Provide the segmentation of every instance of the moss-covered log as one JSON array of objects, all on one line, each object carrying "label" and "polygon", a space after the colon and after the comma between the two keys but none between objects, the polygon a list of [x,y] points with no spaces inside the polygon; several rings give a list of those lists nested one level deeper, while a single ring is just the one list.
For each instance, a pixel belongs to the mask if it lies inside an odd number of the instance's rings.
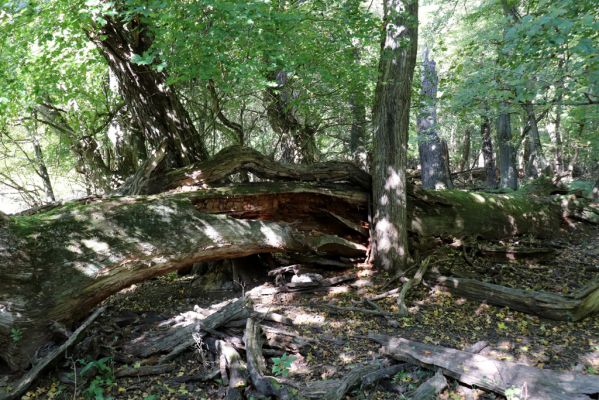
[{"label": "moss-covered log", "polygon": [[[213,187],[147,197],[143,196],[78,200],[39,212],[0,218],[0,364],[6,364],[12,369],[23,369],[30,363],[37,349],[54,335],[48,327],[56,325],[53,321],[70,327],[104,299],[118,290],[156,275],[186,267],[196,262],[238,257],[267,252],[324,253],[352,256],[365,255],[369,189],[369,177],[350,168],[345,163],[322,164],[311,171],[278,164],[244,150],[242,160],[227,161],[228,167],[205,164],[205,171],[188,171],[178,177],[191,176],[190,186],[200,186],[205,182],[222,181],[228,174],[246,168],[267,179],[279,178],[288,182],[265,182],[242,185]],[[548,237],[558,231],[560,219],[559,206],[519,194],[475,194],[456,191],[432,192],[411,189],[408,194],[410,230],[414,236],[478,236],[492,239],[524,234]]]},{"label": "moss-covered log", "polygon": [[49,327],[53,321],[69,326],[82,317],[94,306],[113,293],[134,283],[199,262],[269,252],[325,252],[351,256],[364,255],[365,247],[336,236],[324,235],[318,232],[303,232],[287,224],[264,221],[241,220],[199,212],[195,207],[193,196],[180,194],[167,197],[111,199],[87,205],[74,203],[40,214],[12,218],[0,228],[0,359],[12,369],[26,368],[38,348],[50,338],[52,333]]}]

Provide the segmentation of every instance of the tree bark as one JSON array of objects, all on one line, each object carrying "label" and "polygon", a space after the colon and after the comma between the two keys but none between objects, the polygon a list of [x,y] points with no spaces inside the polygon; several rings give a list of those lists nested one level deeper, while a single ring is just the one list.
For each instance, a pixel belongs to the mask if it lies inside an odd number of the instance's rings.
[{"label": "tree bark", "polygon": [[411,86],[417,51],[418,0],[385,0],[384,5],[384,30],[382,39],[378,78],[373,115],[374,131],[373,196],[373,248],[376,264],[385,269],[404,269],[409,257],[407,231],[407,184],[406,177],[409,116],[411,97]]},{"label": "tree bark", "polygon": [[486,186],[493,189],[497,187],[497,181],[495,160],[491,135],[491,125],[488,117],[483,115],[481,119],[482,152],[486,174]]},{"label": "tree bark", "polygon": [[112,71],[118,80],[120,92],[128,105],[148,144],[157,149],[163,141],[167,141],[167,166],[172,168],[184,166],[196,161],[206,159],[208,154],[203,142],[186,111],[173,88],[167,85],[166,73],[157,71],[150,65],[135,64],[132,60],[133,55],[141,56],[150,49],[152,41],[146,27],[140,22],[138,17],[134,17],[131,22],[126,23],[114,17],[104,16],[107,22],[95,32],[87,33],[92,41],[97,45]]},{"label": "tree bark", "polygon": [[49,173],[48,172],[44,158],[42,148],[37,136],[37,118],[34,114],[33,119],[33,125],[29,134],[34,148],[35,160],[37,164],[35,170],[38,175],[42,180],[43,184],[46,194],[46,201],[52,202],[56,201],[54,192]]},{"label": "tree bark", "polygon": [[470,160],[471,140],[471,127],[466,127],[464,134],[464,142],[462,148],[462,157],[461,157],[459,170],[464,171],[470,167],[469,158]]},{"label": "tree bark", "polygon": [[320,157],[316,143],[315,136],[317,131],[316,127],[306,122],[301,122],[296,116],[293,109],[292,99],[292,91],[289,86],[288,74],[284,71],[280,71],[275,74],[272,74],[269,78],[277,83],[277,87],[266,89],[264,96],[268,120],[273,130],[281,135],[281,139],[283,146],[283,155],[282,159],[287,162],[298,162],[307,164],[314,163]]},{"label": "tree bark", "polygon": [[526,112],[527,119],[526,122],[528,130],[528,157],[526,161],[526,176],[530,178],[537,178],[544,170],[546,166],[546,161],[543,152],[539,133],[537,120],[532,103],[527,101],[523,106]]},{"label": "tree bark", "polygon": [[[350,152],[353,160],[357,165],[363,169],[368,170],[368,163],[366,153],[366,125],[366,101],[364,92],[365,88],[363,83],[360,83],[352,92],[350,96],[349,103],[352,117],[350,135]],[[354,59],[356,63],[360,63],[360,54],[358,48],[354,48]]]},{"label": "tree bark", "polygon": [[501,106],[501,111],[497,121],[497,134],[499,146],[499,153],[500,187],[504,189],[511,189],[516,190],[518,187],[518,178],[515,153],[512,142],[512,133],[510,113],[506,110],[507,106],[504,102]]},{"label": "tree bark", "polygon": [[438,79],[434,60],[428,58],[428,50],[426,48],[422,68],[422,83],[420,97],[420,108],[417,120],[418,134],[418,144],[420,160],[422,186],[426,189],[447,189],[452,187],[451,177],[449,173],[449,161],[444,148],[447,145],[438,136],[436,128],[437,122],[436,107]]},{"label": "tree bark", "polygon": [[496,360],[479,355],[444,347],[416,342],[398,337],[387,337],[376,335],[369,335],[370,339],[383,345],[381,353],[399,360],[433,369],[439,369],[446,375],[454,378],[465,384],[487,389],[505,396],[509,389],[520,388],[527,399],[534,400],[578,400],[589,399],[588,395],[596,394],[599,389],[599,379],[593,376],[578,373],[546,370],[512,362]]},{"label": "tree bark", "polygon": [[[25,369],[37,349],[51,338],[49,326],[53,320],[69,327],[101,301],[121,289],[154,276],[187,267],[196,262],[247,256],[258,253],[321,253],[351,257],[364,257],[366,240],[360,227],[367,227],[369,180],[357,179],[365,185],[346,184],[359,175],[346,167],[352,163],[315,164],[310,168],[298,165],[295,175],[289,165],[255,163],[256,158],[247,158],[247,164],[263,176],[299,182],[268,182],[231,186],[205,186],[238,170],[243,162],[215,163],[211,172],[209,162],[198,164],[201,172],[185,170],[204,188],[197,191],[179,191],[160,195],[75,201],[62,206],[47,207],[42,212],[5,218],[0,222],[0,364],[5,363],[12,369]],[[488,240],[527,234],[550,237],[559,231],[561,212],[560,206],[517,193],[510,195],[497,195],[448,191],[428,191],[406,187],[408,206],[406,227],[416,237],[445,236],[477,236]],[[20,341],[11,340],[11,332],[14,328],[23,333]],[[317,182],[323,175],[328,178],[337,184]],[[222,154],[235,159],[230,149]],[[305,177],[297,171],[307,170]]]}]

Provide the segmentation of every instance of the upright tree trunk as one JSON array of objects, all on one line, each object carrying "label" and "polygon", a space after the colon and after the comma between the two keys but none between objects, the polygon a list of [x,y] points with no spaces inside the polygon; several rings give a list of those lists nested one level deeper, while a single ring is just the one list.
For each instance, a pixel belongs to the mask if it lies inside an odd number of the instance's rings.
[{"label": "upright tree trunk", "polygon": [[[366,145],[366,109],[364,92],[365,88],[361,84],[351,92],[349,103],[352,115],[350,137],[350,151],[353,161],[362,168],[367,170],[367,161],[365,145]],[[354,58],[356,63],[358,63],[360,59],[359,50],[354,47]]]},{"label": "upright tree trunk", "polygon": [[53,188],[43,155],[43,152],[37,136],[37,117],[34,111],[33,122],[33,126],[31,127],[30,136],[33,144],[36,164],[37,162],[36,171],[37,173],[42,180],[44,188],[46,195],[46,201],[52,202],[56,201],[56,200]]},{"label": "upright tree trunk", "polygon": [[594,185],[592,193],[592,196],[595,201],[599,201],[599,179],[598,177]]},{"label": "upright tree trunk", "polygon": [[556,113],[554,123],[554,133],[553,137],[554,151],[554,169],[557,174],[561,173],[563,169],[562,143],[561,130],[561,117],[562,109],[561,100],[558,100],[558,104],[556,108]]},{"label": "upright tree trunk", "polygon": [[444,145],[438,135],[436,129],[436,102],[438,79],[434,60],[428,58],[428,48],[425,52],[422,70],[422,80],[420,104],[420,108],[417,120],[419,152],[420,157],[422,186],[426,189],[439,189],[452,188],[452,184],[448,168],[449,161],[444,150]]},{"label": "upright tree trunk", "polygon": [[460,171],[464,171],[471,165],[469,164],[471,145],[471,128],[470,126],[465,129],[464,138],[464,142],[462,146],[462,156],[460,162],[460,168],[459,166]]},{"label": "upright tree trunk", "polygon": [[484,165],[486,173],[486,185],[490,188],[497,188],[496,170],[494,153],[491,135],[491,125],[489,119],[486,115],[481,116],[481,125],[482,147],[481,151],[483,155]]},{"label": "upright tree trunk", "polygon": [[266,90],[264,95],[267,114],[269,122],[273,130],[282,136],[283,158],[286,162],[296,161],[309,164],[315,162],[320,157],[316,143],[315,136],[317,131],[316,127],[306,122],[302,123],[296,116],[293,109],[292,99],[292,93],[289,87],[287,72],[280,71],[269,77],[276,82],[278,87],[271,87]]},{"label": "upright tree trunk", "polygon": [[542,173],[546,166],[546,161],[542,149],[536,116],[534,110],[534,108],[531,102],[526,102],[523,106],[526,112],[526,122],[528,130],[528,157],[526,161],[526,176],[530,178],[534,178],[538,177],[539,173]]},{"label": "upright tree trunk", "polygon": [[373,114],[374,136],[373,189],[373,249],[377,266],[387,269],[404,269],[408,259],[408,251],[406,197],[407,185],[406,178],[409,114],[413,73],[416,61],[418,22],[418,0],[384,0],[384,28]]},{"label": "upright tree trunk", "polygon": [[136,18],[127,23],[106,15],[107,23],[97,31],[89,34],[100,50],[118,81],[120,91],[128,105],[147,142],[154,150],[159,148],[163,141],[167,141],[167,154],[165,159],[168,167],[179,167],[208,158],[208,153],[201,138],[173,88],[167,85],[165,73],[158,72],[150,65],[135,64],[132,60],[133,55],[143,55],[151,46],[152,41],[143,24]]},{"label": "upright tree trunk", "polygon": [[[497,122],[497,136],[499,152],[499,157],[498,161],[500,173],[500,188],[510,188],[516,190],[518,186],[518,179],[516,159],[516,154],[512,142],[511,117],[509,113],[507,102],[503,101],[500,105],[499,116]],[[513,2],[506,0],[500,0],[505,18],[507,19],[503,33],[505,37],[510,26],[519,20],[518,14]],[[503,61],[510,58],[511,54],[503,49],[501,49],[498,57],[499,65]]]},{"label": "upright tree trunk", "polygon": [[507,106],[504,102],[501,106],[501,111],[497,121],[497,134],[499,146],[499,159],[500,181],[500,187],[516,190],[518,186],[518,180],[515,154],[511,140],[512,138],[511,122],[510,115],[507,110]]}]

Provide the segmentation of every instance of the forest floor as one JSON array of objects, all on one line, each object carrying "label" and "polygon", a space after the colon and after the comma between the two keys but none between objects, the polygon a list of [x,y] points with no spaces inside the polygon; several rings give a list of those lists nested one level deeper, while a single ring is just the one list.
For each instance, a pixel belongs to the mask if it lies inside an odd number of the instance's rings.
[{"label": "forest floor", "polygon": [[[462,349],[481,341],[488,343],[480,354],[502,360],[510,360],[541,368],[578,371],[589,374],[599,374],[599,318],[590,317],[575,323],[553,321],[453,296],[425,281],[411,291],[407,299],[410,315],[393,321],[357,312],[341,312],[327,309],[326,305],[362,307],[364,298],[393,288],[397,283],[383,288],[390,280],[390,275],[364,266],[353,269],[357,279],[352,283],[330,288],[327,292],[303,294],[280,294],[266,307],[292,319],[297,333],[314,340],[307,354],[296,354],[289,370],[289,378],[299,382],[343,377],[352,366],[371,360],[378,355],[379,345],[364,338],[371,332],[398,336],[421,342]],[[185,378],[199,374],[211,367],[203,362],[197,349],[190,349],[169,365],[169,370],[159,375],[138,377],[116,377],[114,373],[124,366],[121,346],[157,327],[160,322],[190,310],[196,305],[203,307],[241,295],[234,291],[201,292],[193,283],[194,277],[171,274],[127,289],[107,300],[108,309],[87,331],[77,346],[37,382],[23,399],[113,398],[118,399],[219,399],[225,396],[226,388],[218,377],[208,382],[185,382]],[[457,243],[446,243],[437,247],[429,260],[452,270],[475,275],[481,280],[513,287],[564,293],[572,292],[599,274],[599,227],[580,226],[562,234],[559,240],[547,243],[521,239],[527,246],[550,247],[556,251],[550,258],[543,261],[512,262],[495,260],[484,257],[468,257]],[[348,399],[408,399],[411,391],[433,374],[429,371],[413,367],[376,386],[352,391]],[[450,387],[440,394],[440,399],[494,399],[503,397],[479,390],[469,392],[461,388],[456,381],[450,381]],[[73,381],[73,370],[96,369],[96,378],[77,383]],[[384,311],[398,312],[396,297],[388,297],[377,302]],[[330,271],[321,273],[326,276],[347,273]],[[140,366],[139,362],[128,366]]]}]

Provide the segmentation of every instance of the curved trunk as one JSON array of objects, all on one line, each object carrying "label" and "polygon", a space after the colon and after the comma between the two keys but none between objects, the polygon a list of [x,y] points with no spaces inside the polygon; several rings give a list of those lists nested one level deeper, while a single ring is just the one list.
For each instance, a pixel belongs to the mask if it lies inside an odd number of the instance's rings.
[{"label": "curved trunk", "polygon": [[168,167],[181,167],[202,159],[206,159],[208,154],[202,140],[173,88],[167,85],[166,74],[155,70],[151,65],[136,64],[131,59],[136,55],[141,57],[150,47],[152,42],[142,23],[136,18],[127,24],[107,17],[107,22],[96,32],[88,35],[96,43],[118,81],[120,90],[147,142],[153,149],[157,149],[164,140],[167,144],[167,155],[166,159]]},{"label": "curved trunk", "polygon": [[319,157],[319,153],[316,143],[315,136],[317,131],[316,127],[306,122],[301,122],[296,116],[293,109],[292,98],[292,92],[289,86],[287,73],[283,71],[278,72],[269,77],[277,83],[277,87],[267,89],[264,94],[264,101],[266,105],[266,109],[269,122],[273,130],[281,135],[281,140],[283,152],[282,160],[286,162],[293,163],[298,161],[302,163],[309,164],[316,162]]}]

